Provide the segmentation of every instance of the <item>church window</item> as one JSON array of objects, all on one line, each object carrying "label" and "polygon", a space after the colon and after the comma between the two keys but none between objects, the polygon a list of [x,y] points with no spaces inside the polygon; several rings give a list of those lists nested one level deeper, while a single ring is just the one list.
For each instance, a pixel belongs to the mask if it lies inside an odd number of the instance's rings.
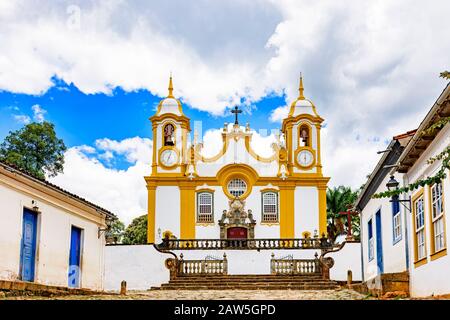
[{"label": "church window", "polygon": [[440,251],[446,247],[445,240],[445,235],[443,199],[442,188],[442,182],[434,184],[431,188],[432,214],[432,245],[433,253]]},{"label": "church window", "polygon": [[235,197],[239,197],[243,195],[247,190],[247,185],[245,181],[241,179],[232,179],[228,184],[228,189],[229,193]]},{"label": "church window", "polygon": [[163,132],[164,134],[164,146],[173,146],[175,143],[174,135],[175,133],[175,129],[173,125],[169,123],[170,124],[165,125],[164,128]]},{"label": "church window", "polygon": [[371,218],[368,222],[368,257],[369,261],[373,260],[374,256],[374,246],[373,227],[373,223]]},{"label": "church window", "polygon": [[300,127],[299,134],[299,146],[302,147],[309,147],[311,144],[310,139],[310,129],[308,125],[303,125]]},{"label": "church window", "polygon": [[213,222],[213,194],[210,192],[200,192],[202,193],[198,193],[197,200],[197,222],[202,223],[209,223]]},{"label": "church window", "polygon": [[262,193],[262,222],[278,222],[278,197],[276,192],[266,192]]},{"label": "church window", "polygon": [[424,198],[422,194],[418,199],[414,201],[414,205],[413,209],[414,213],[415,237],[415,260],[418,261],[426,257],[425,238],[425,230],[424,207]]},{"label": "church window", "polygon": [[401,240],[401,221],[400,208],[398,198],[398,196],[394,196],[392,204],[393,224],[393,244],[395,244],[399,241]]}]

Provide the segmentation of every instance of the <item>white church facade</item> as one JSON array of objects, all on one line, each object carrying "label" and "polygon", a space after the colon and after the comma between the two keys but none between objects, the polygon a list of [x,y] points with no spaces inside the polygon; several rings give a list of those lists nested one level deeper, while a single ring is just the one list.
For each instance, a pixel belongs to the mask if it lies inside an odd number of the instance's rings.
[{"label": "white church facade", "polygon": [[[326,234],[326,191],[329,178],[322,175],[320,134],[322,119],[317,112],[315,105],[304,96],[303,82],[300,78],[299,97],[291,104],[289,114],[284,120],[276,142],[272,146],[273,154],[267,158],[259,155],[252,149],[252,133],[249,125],[241,126],[238,121],[238,108],[233,109],[236,119],[233,126],[225,124],[222,133],[222,149],[213,157],[205,157],[202,153],[202,144],[197,142],[196,136],[190,144],[190,120],[184,115],[181,103],[173,95],[172,79],[170,79],[169,95],[159,103],[156,114],[150,118],[152,123],[154,144],[151,175],[145,177],[148,191],[148,243],[159,243],[166,232],[179,239],[280,238],[305,238]],[[232,223],[230,213],[231,206],[241,206],[247,216],[241,224]]]}]

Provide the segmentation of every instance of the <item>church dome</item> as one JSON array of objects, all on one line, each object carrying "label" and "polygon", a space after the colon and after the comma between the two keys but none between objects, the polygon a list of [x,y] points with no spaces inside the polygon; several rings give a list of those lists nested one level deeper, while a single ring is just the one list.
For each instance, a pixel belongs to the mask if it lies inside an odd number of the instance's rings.
[{"label": "church dome", "polygon": [[161,115],[171,113],[169,114],[174,114],[179,116],[183,115],[182,109],[181,102],[173,96],[173,91],[172,76],[170,76],[169,85],[169,89],[168,87],[169,92],[168,96],[160,101],[156,115],[160,116]]},{"label": "church dome", "polygon": [[301,114],[308,114],[314,116],[318,116],[315,106],[312,101],[306,98],[305,99],[304,93],[303,80],[300,76],[299,94],[298,98],[291,104],[290,109],[289,116],[293,116],[293,117],[297,116]]}]

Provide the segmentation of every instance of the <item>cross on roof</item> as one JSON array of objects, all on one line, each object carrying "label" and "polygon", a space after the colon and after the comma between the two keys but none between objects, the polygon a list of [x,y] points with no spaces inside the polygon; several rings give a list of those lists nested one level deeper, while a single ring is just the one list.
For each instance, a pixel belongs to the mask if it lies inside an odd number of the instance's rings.
[{"label": "cross on roof", "polygon": [[238,114],[243,112],[241,111],[243,110],[239,110],[238,106],[235,106],[234,110],[231,111],[231,113],[235,114],[235,123],[233,124],[237,125],[239,124],[238,121]]}]

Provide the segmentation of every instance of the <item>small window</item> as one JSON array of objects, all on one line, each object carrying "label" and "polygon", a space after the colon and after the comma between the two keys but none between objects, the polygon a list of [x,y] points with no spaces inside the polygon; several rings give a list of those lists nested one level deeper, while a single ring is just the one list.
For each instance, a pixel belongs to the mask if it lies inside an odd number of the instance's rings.
[{"label": "small window", "polygon": [[278,222],[278,196],[276,192],[266,192],[262,193],[262,222]]},{"label": "small window", "polygon": [[310,146],[310,130],[308,125],[303,125],[300,127],[299,134],[299,146],[302,147],[306,147]]},{"label": "small window", "polygon": [[209,192],[200,192],[202,193],[198,193],[197,202],[197,222],[202,223],[211,223],[214,221],[213,218],[213,194]]},{"label": "small window", "polygon": [[415,221],[416,253],[416,261],[420,260],[426,257],[425,238],[424,210],[424,200],[422,196],[414,202],[414,217]]},{"label": "small window", "polygon": [[164,126],[164,146],[174,146],[175,142],[174,136],[175,130],[174,126],[170,123]]},{"label": "small window", "polygon": [[442,183],[440,182],[435,184],[431,187],[432,209],[432,222],[433,226],[432,233],[434,246],[433,253],[440,251],[446,247],[445,240],[444,212],[443,205],[442,187]]},{"label": "small window", "polygon": [[401,228],[401,219],[399,203],[399,197],[394,195],[392,203],[393,225],[393,244],[395,244],[401,240],[402,231]]},{"label": "small window", "polygon": [[247,190],[247,185],[245,181],[241,179],[232,179],[228,184],[228,189],[229,193],[235,197],[239,197],[243,195]]},{"label": "small window", "polygon": [[371,218],[368,222],[368,257],[369,261],[373,260],[374,256],[374,247],[373,228],[373,223]]}]

